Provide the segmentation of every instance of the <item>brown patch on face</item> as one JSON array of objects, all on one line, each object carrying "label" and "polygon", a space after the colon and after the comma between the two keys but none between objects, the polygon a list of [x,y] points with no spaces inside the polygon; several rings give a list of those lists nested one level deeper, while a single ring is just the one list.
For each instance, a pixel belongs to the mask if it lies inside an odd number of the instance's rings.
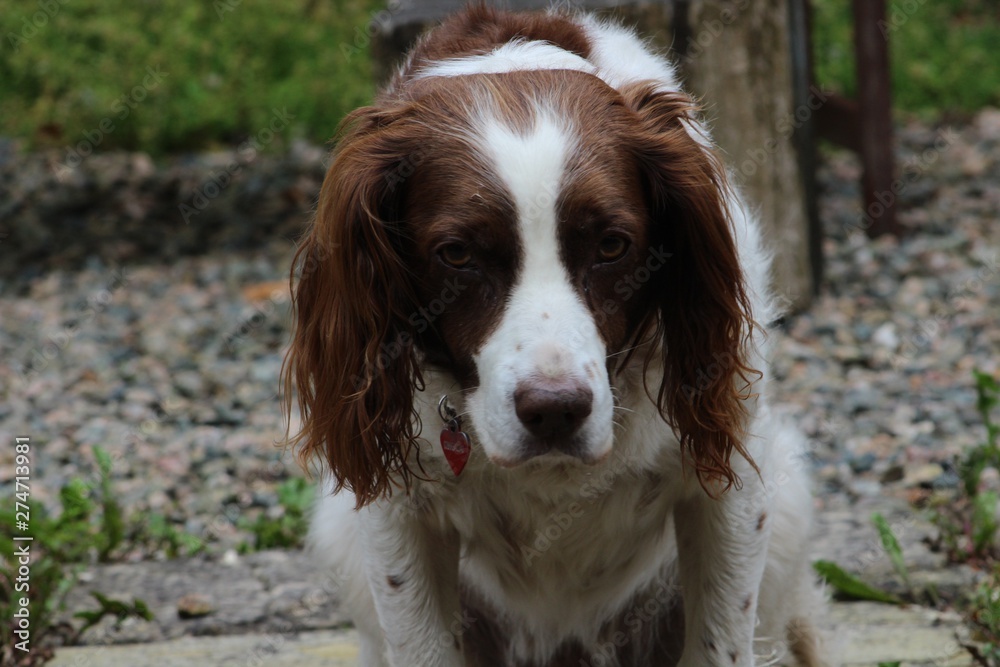
[{"label": "brown patch on face", "polygon": [[741,607],[741,611],[745,613],[749,611],[751,607],[753,600],[753,595],[748,595],[745,599]]},{"label": "brown patch on face", "polygon": [[[489,165],[477,151],[473,118],[484,105],[505,107],[512,115],[524,118],[527,113],[527,101],[495,101],[503,89],[479,76],[455,79],[441,78],[415,81],[397,96],[385,96],[384,103],[403,108],[396,132],[408,132],[406,149],[384,181],[400,201],[398,215],[386,225],[392,235],[390,243],[407,270],[406,286],[415,293],[400,324],[429,361],[451,369],[465,387],[478,384],[472,356],[498,323],[508,293],[513,285],[520,262],[515,210],[509,194],[496,182]],[[468,253],[468,262],[456,264],[462,253]]]},{"label": "brown patch on face", "polygon": [[[465,387],[478,384],[472,357],[499,322],[507,295],[514,284],[520,261],[520,251],[514,232],[516,220],[513,204],[506,195],[490,184],[479,169],[471,171],[453,152],[432,156],[424,168],[414,175],[406,202],[406,217],[413,244],[414,279],[418,281],[421,306],[411,316],[410,321],[420,345],[431,361],[451,368]],[[464,248],[472,258],[466,266],[450,266],[442,255],[445,248],[452,245]]]},{"label": "brown patch on face", "polygon": [[[649,306],[648,290],[654,275],[663,265],[662,253],[650,248],[649,226],[642,207],[643,198],[636,166],[615,136],[616,127],[623,132],[627,121],[623,109],[614,104],[615,92],[599,88],[587,91],[585,96],[604,103],[583,112],[599,119],[589,122],[579,121],[578,149],[573,155],[568,169],[569,175],[558,201],[559,234],[561,258],[580,297],[590,310],[612,362],[621,360],[616,354],[630,344],[636,331],[647,317]],[[604,244],[623,243],[622,255],[607,257],[602,254]]]},{"label": "brown patch on face", "polygon": [[767,516],[767,512],[762,512],[757,522],[756,526],[756,530],[761,531],[764,527],[766,522]]}]

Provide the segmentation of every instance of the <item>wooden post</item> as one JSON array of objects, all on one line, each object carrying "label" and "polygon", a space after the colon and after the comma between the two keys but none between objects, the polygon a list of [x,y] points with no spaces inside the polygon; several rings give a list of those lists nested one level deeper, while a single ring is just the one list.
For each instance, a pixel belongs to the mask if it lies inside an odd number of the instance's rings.
[{"label": "wooden post", "polygon": [[[817,114],[813,114],[796,129],[794,137],[803,188],[808,226],[809,255],[814,291],[818,292],[822,279],[824,263],[822,247],[823,235],[818,203],[817,167],[818,163],[816,138]],[[809,8],[805,0],[788,0],[791,50],[791,68],[794,108],[810,107],[810,100],[815,94],[812,79],[812,68]]]},{"label": "wooden post", "polygon": [[[871,236],[889,233],[898,235],[902,230],[896,217],[896,193],[891,189],[895,176],[894,144],[892,122],[888,35],[883,32],[886,9],[885,0],[852,0],[854,32],[855,62],[858,85],[858,99],[851,99],[832,94],[816,115],[816,135],[859,154],[863,170],[861,186],[865,220],[871,222],[866,231]],[[791,0],[808,12],[810,0]]]},{"label": "wooden post", "polygon": [[800,105],[795,105],[794,94],[788,0],[755,0],[751,2],[721,3],[716,0],[690,0],[690,41],[683,63],[689,87],[705,101],[705,114],[710,122],[714,139],[726,153],[734,178],[761,220],[769,247],[774,250],[773,281],[775,292],[790,311],[807,307],[815,291],[817,278],[811,258],[817,243],[811,237],[805,186],[796,145],[797,132],[811,121],[816,108],[823,106],[822,95],[813,90]]},{"label": "wooden post", "polygon": [[866,214],[873,220],[868,232],[871,236],[889,233],[898,235],[901,231],[895,215],[897,194],[891,189],[894,179],[893,138],[888,40],[879,25],[885,25],[886,9],[885,0],[853,0],[855,35],[855,57],[857,74],[860,142],[859,147],[863,165],[863,186]]}]

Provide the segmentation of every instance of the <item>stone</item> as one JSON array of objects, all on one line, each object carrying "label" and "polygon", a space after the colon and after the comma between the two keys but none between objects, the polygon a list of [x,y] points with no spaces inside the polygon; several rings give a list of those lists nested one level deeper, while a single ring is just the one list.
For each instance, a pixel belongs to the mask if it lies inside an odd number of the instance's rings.
[{"label": "stone", "polygon": [[906,471],[903,481],[903,485],[908,487],[930,485],[945,473],[944,469],[939,463],[929,463]]},{"label": "stone", "polygon": [[180,598],[177,602],[177,612],[179,617],[183,619],[189,619],[207,616],[215,611],[215,608],[210,597],[204,594],[192,593]]}]

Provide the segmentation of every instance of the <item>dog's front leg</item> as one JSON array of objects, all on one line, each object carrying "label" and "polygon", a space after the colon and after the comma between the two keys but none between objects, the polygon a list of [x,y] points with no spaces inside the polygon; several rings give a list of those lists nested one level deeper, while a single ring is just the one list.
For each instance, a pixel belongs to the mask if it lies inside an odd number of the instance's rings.
[{"label": "dog's front leg", "polygon": [[718,500],[701,493],[678,505],[674,513],[678,542],[678,552],[685,620],[685,646],[679,667],[750,667],[754,665],[753,644],[758,592],[765,565],[769,528],[767,524],[766,495],[756,479],[747,474],[744,489],[731,489]]},{"label": "dog's front leg", "polygon": [[459,667],[463,665],[460,622],[458,584],[459,539],[456,532],[432,527],[422,514],[391,500],[364,509],[360,534],[366,561],[364,566],[388,649],[390,664],[394,667]]}]

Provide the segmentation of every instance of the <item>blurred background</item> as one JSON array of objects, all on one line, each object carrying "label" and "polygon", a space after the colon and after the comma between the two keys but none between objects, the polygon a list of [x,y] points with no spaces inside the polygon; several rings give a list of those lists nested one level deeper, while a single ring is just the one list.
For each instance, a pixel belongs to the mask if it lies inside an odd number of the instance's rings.
[{"label": "blurred background", "polygon": [[[356,0],[101,0],[0,0],[0,518],[4,561],[0,573],[0,660],[5,666],[42,664],[56,645],[145,642],[186,635],[262,631],[271,618],[294,619],[297,628],[332,628],[342,623],[326,600],[310,598],[316,582],[280,579],[297,571],[313,487],[284,450],[278,375],[289,331],[288,276],[295,244],[309,220],[328,161],[329,142],[343,114],[369,101],[392,56],[374,37],[397,15],[398,5]],[[995,409],[1000,373],[1000,7],[995,0],[899,0],[889,3],[884,35],[889,39],[895,168],[915,176],[897,196],[902,233],[870,238],[863,231],[862,167],[856,154],[819,140],[815,199],[822,277],[811,287],[778,289],[794,310],[777,326],[776,393],[779,409],[793,415],[811,439],[819,509],[831,516],[864,517],[838,556],[847,570],[903,599],[955,613],[1000,660],[1000,573],[1000,447]],[[857,95],[851,4],[845,0],[812,1],[814,83],[824,92]],[[29,532],[37,537],[31,595],[37,649],[30,657],[15,652],[13,536]],[[865,550],[880,543],[866,516],[874,509],[895,517],[907,554],[929,572],[959,572],[922,587]],[[225,579],[220,563],[261,584],[259,593],[229,600],[211,584]],[[30,494],[19,487],[17,436],[30,438]],[[14,502],[30,505],[30,528],[18,529]],[[169,569],[178,575],[169,586],[148,584]],[[726,116],[707,94],[709,116]]]},{"label": "blurred background", "polygon": [[[165,77],[127,107],[133,112],[105,137],[98,149],[143,150],[154,157],[239,144],[269,122],[274,108],[286,108],[295,118],[272,150],[280,150],[297,138],[321,145],[330,138],[339,116],[370,99],[372,92],[369,25],[385,7],[378,3],[346,0],[292,0],[276,3],[229,0],[194,2],[187,0],[6,2],[3,8],[4,35],[0,79],[0,135],[25,142],[31,148],[59,147],[75,143],[106,118],[120,115],[116,104],[147,76],[146,67],[160,68]],[[893,100],[900,115],[916,114],[924,118],[967,117],[982,107],[1000,104],[997,57],[1000,35],[997,4],[988,0],[908,0],[920,8],[892,33]],[[855,92],[849,2],[818,0],[813,3],[815,60],[818,82],[826,88],[850,94]]]}]

